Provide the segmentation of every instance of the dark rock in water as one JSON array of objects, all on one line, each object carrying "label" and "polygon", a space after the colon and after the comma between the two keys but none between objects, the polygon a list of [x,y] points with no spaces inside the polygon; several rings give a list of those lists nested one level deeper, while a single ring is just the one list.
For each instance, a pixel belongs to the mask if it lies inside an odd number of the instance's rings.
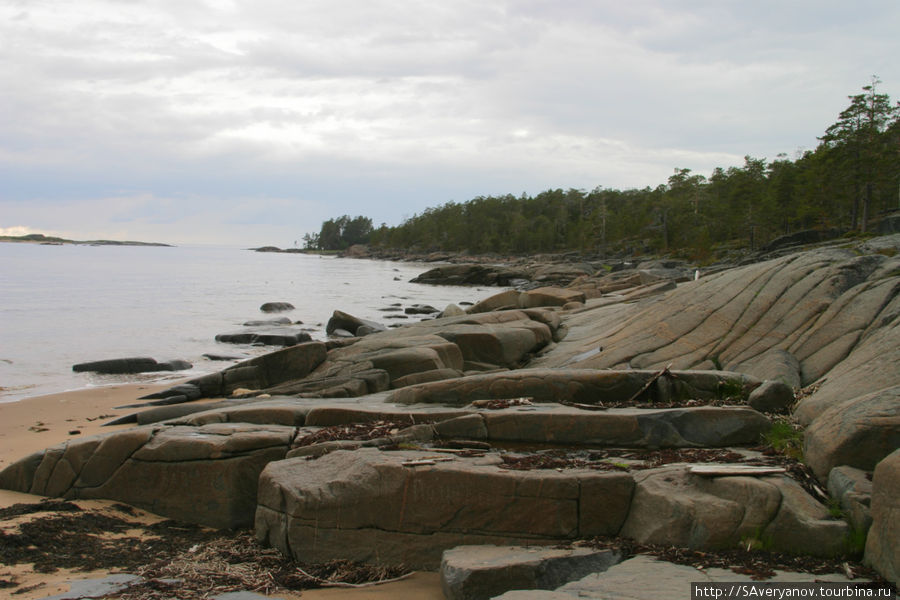
[{"label": "dark rock in water", "polygon": [[164,362],[158,363],[159,369],[157,370],[174,371],[187,370],[192,368],[194,366],[192,364],[186,361],[178,359],[174,359]]},{"label": "dark rock in water", "polygon": [[173,360],[160,363],[150,357],[130,357],[89,362],[76,364],[71,368],[76,372],[92,372],[106,374],[129,374],[149,372],[185,370],[192,368],[191,364],[182,360]]},{"label": "dark rock in water", "polygon": [[404,309],[404,313],[408,315],[415,314],[433,314],[439,312],[438,309],[434,308],[433,306],[420,304],[416,304],[411,306]]},{"label": "dark rock in water", "polygon": [[343,330],[352,336],[359,335],[357,332],[361,327],[366,326],[370,328],[374,331],[384,331],[385,327],[381,324],[373,321],[364,320],[344,312],[336,310],[326,325],[326,332],[330,335],[348,337],[336,332],[339,330]]},{"label": "dark rock in water", "polygon": [[528,274],[521,271],[499,267],[476,264],[455,264],[434,268],[412,279],[411,282],[444,285],[487,285],[508,286],[512,280],[530,279]]},{"label": "dark rock in water", "polygon": [[311,336],[306,332],[286,327],[273,327],[271,328],[227,333],[216,335],[215,339],[219,342],[241,344],[257,344],[279,346],[291,346],[311,340]]},{"label": "dark rock in water", "polygon": [[245,356],[227,355],[218,354],[208,353],[202,355],[209,360],[214,361],[224,361],[243,360],[249,357]]},{"label": "dark rock in water", "polygon": [[260,310],[263,312],[281,312],[293,310],[296,308],[293,305],[287,302],[267,302],[260,306]]},{"label": "dark rock in water", "polygon": [[253,320],[243,323],[244,326],[253,327],[260,327],[284,325],[291,325],[292,323],[291,319],[284,317],[277,317],[277,318],[265,320]]}]

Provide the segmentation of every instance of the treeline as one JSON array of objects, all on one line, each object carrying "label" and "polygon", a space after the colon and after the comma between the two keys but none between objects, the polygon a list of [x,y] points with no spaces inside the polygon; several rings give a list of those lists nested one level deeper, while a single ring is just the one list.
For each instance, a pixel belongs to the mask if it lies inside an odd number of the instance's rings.
[{"label": "treeline", "polygon": [[373,230],[372,219],[361,215],[353,218],[344,215],[338,218],[325,221],[322,225],[318,234],[307,234],[303,237],[305,249],[332,250],[343,250],[353,245],[360,244],[368,244]]},{"label": "treeline", "polygon": [[635,252],[678,252],[700,256],[715,245],[758,246],[778,236],[805,229],[832,228],[865,232],[871,220],[900,206],[900,111],[887,95],[877,92],[877,77],[860,94],[849,97],[850,105],[824,133],[817,148],[792,159],[782,154],[772,161],[746,156],[742,167],[717,168],[707,177],[685,168],[676,169],[665,185],[637,190],[593,189],[549,190],[536,195],[478,197],[463,203],[450,202],[415,215],[394,228],[383,225],[369,234],[369,245],[420,250],[520,253],[578,250],[585,253],[624,250]]}]

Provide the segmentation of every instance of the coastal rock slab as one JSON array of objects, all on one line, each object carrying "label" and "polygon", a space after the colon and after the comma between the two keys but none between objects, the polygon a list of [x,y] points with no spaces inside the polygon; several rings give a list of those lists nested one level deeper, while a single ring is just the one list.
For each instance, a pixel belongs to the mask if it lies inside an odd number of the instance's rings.
[{"label": "coastal rock slab", "polygon": [[560,369],[519,369],[512,371],[474,375],[460,379],[409,386],[390,395],[390,401],[401,403],[421,403],[468,404],[474,400],[528,397],[537,402],[574,402],[582,404],[597,404],[623,402],[638,398],[647,402],[647,406],[687,398],[706,400],[732,397],[738,403],[746,401],[749,391],[760,385],[761,381],[736,373],[713,371],[681,371],[662,376],[657,372],[633,370]]},{"label": "coastal rock slab", "polygon": [[900,385],[860,397],[854,397],[832,405],[826,410],[807,428],[804,443],[804,459],[820,480],[825,481],[832,468],[841,465],[847,465],[871,472],[881,460],[900,446]]},{"label": "coastal rock slab", "polygon": [[294,428],[272,425],[219,424],[200,427],[172,427],[146,426],[67,442],[30,456],[0,471],[0,487],[40,495],[73,499],[108,499],[121,501],[164,516],[220,528],[236,528],[252,523],[255,509],[258,476],[267,463],[284,458],[294,436]]},{"label": "coastal rock slab", "polygon": [[447,550],[443,554],[440,570],[442,589],[447,600],[488,600],[509,590],[521,590],[532,589],[551,590],[592,573],[602,572],[621,560],[621,553],[611,550],[597,550],[586,548],[550,548],[519,546],[502,546],[483,545],[479,546],[463,546]]},{"label": "coastal rock slab", "polygon": [[[609,482],[607,501],[627,507],[631,490],[621,482],[630,475],[621,473],[603,474],[587,470],[547,471],[512,471],[499,468],[499,456],[463,459],[420,452],[383,452],[369,447],[354,451],[336,451],[311,461],[299,457],[271,463],[261,475],[256,523],[257,538],[272,545],[302,562],[315,562],[341,558],[433,569],[439,565],[442,550],[465,544],[548,544],[580,536],[580,504],[591,500],[582,497],[581,480],[589,479],[595,482],[591,494],[599,494],[604,480]],[[607,529],[617,529],[619,524],[611,523]]]},{"label": "coastal rock slab", "polygon": [[707,478],[691,474],[686,466],[674,466],[635,474],[636,488],[630,511],[620,534],[642,543],[671,545],[700,549],[716,549],[731,548],[743,541],[763,537],[773,550],[799,554],[803,553],[821,556],[837,556],[843,554],[847,525],[842,521],[829,520],[826,508],[815,501],[795,482],[785,477],[772,476],[760,477],[734,476]]},{"label": "coastal rock slab", "polygon": [[900,584],[900,529],[900,448],[879,463],[874,472],[872,484],[873,492],[871,506],[873,523],[869,531],[865,551],[865,563],[873,567],[886,579],[896,585]]}]

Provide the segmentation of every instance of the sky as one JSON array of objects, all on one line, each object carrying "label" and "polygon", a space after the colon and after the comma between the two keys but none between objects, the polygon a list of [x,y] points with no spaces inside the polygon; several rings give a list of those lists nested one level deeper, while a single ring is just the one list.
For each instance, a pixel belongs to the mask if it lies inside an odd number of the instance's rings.
[{"label": "sky", "polygon": [[715,167],[741,166],[745,155],[771,160],[810,149],[857,92],[878,74],[880,91],[900,99],[900,1],[758,0],[754,2],[725,0],[295,0],[0,0],[0,234],[42,233],[78,239],[131,239],[179,244],[273,245],[288,247],[332,217],[362,215],[393,226],[427,208],[488,195],[538,193],[547,189],[640,188],[664,184],[677,167],[708,176]]}]

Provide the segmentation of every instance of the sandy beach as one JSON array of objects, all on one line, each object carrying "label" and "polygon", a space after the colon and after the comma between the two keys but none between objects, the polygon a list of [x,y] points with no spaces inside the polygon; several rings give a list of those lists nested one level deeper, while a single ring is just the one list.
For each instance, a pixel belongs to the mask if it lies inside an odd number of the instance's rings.
[{"label": "sandy beach", "polygon": [[[102,387],[71,391],[0,404],[0,470],[32,453],[77,437],[94,435],[130,427],[126,425],[103,427],[104,423],[135,411],[114,407],[137,402],[138,397],[172,386],[172,381],[161,384],[138,384]],[[345,599],[385,599],[389,598],[435,600],[443,599],[437,573],[415,573],[402,581],[357,589],[332,588],[303,591],[301,596],[307,600],[336,598]],[[61,569],[53,573],[35,572],[31,565],[0,565],[0,580],[14,581],[20,589],[29,589],[14,596],[23,600],[34,600],[69,591],[68,581],[104,577],[113,571],[74,571]],[[0,490],[0,509],[20,503],[39,503],[42,497]],[[114,502],[78,500],[76,504],[86,510],[112,514]],[[158,521],[162,518],[137,509],[128,516],[138,527]],[[0,522],[0,531],[7,531],[15,527],[20,517]],[[299,599],[301,594],[274,594],[272,598]]]}]

